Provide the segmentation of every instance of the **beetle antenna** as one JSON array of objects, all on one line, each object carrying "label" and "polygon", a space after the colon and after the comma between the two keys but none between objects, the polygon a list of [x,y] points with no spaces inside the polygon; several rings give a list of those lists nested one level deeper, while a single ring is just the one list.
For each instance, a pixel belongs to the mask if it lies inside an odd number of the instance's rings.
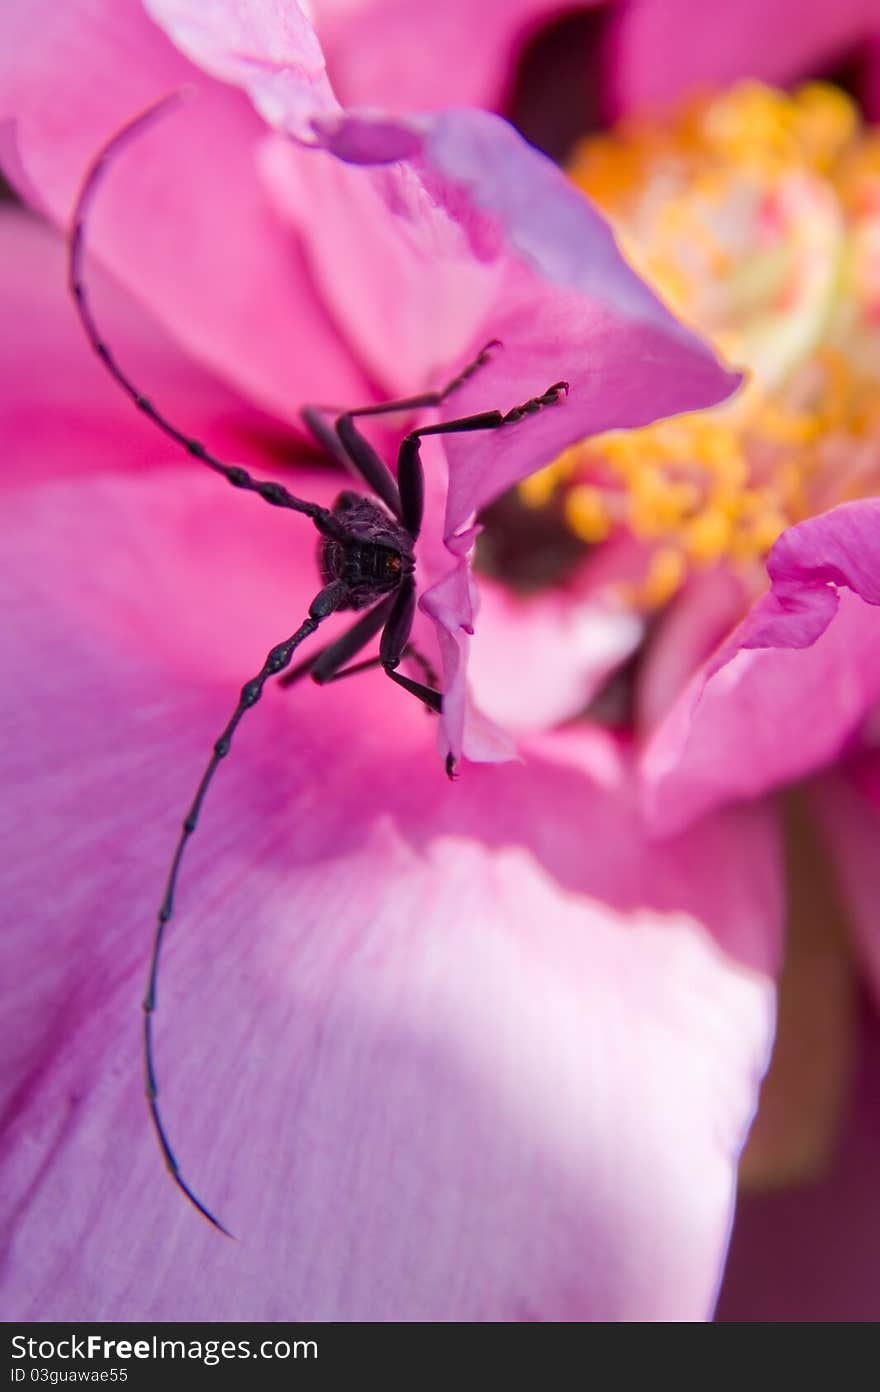
[{"label": "beetle antenna", "polygon": [[132,119],[111,137],[98,153],[88,170],[74,206],[68,240],[68,285],[88,341],[108,372],[141,412],[188,453],[224,477],[235,487],[256,493],[271,505],[287,508],[308,516],[314,521],[326,523],[330,516],[329,511],[316,504],[297,498],[279,483],[254,479],[244,468],[225,464],[213,455],[198,441],[179,429],[158,410],[121,368],[114,355],[102,337],[91,309],[85,288],[82,271],[85,249],[85,232],[92,201],[109,164],[129,142],[177,106],[192,89],[185,88],[167,95]]},{"label": "beetle antenna", "polygon": [[146,994],[143,1002],[144,1020],[144,1058],[146,1094],[155,1130],[169,1171],[176,1185],[203,1216],[226,1236],[233,1236],[199,1198],[183,1177],[162,1118],[158,1101],[159,1092],[153,1047],[152,1019],[156,1009],[158,975],[165,930],[172,916],[179,872],[186,847],[196,828],[203,803],[219,764],[228,755],[234,734],[245,713],[257,703],[267,680],[288,666],[296,650],[346,598],[345,588],[336,582],[321,592],[311,604],[308,617],[292,636],[271,649],[259,673],[243,686],[236,709],[215,743],[211,757],[201,779],[191,806],[184,820],[171,865],[153,939]]}]

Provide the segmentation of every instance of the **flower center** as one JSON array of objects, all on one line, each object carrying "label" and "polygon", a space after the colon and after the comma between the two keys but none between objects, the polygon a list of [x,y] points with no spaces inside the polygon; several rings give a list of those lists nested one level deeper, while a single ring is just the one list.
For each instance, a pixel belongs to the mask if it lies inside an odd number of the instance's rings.
[{"label": "flower center", "polygon": [[646,577],[632,598],[649,608],[667,602],[693,568],[724,561],[755,570],[784,527],[843,501],[878,491],[880,472],[880,130],[864,128],[850,99],[833,87],[812,83],[789,95],[749,81],[716,98],[692,103],[664,124],[628,121],[612,133],[584,140],[573,157],[570,176],[609,215],[628,258],[655,286],[682,319],[711,340],[727,359],[747,369],[748,381],[731,403],[636,431],[607,433],[575,447],[519,487],[520,500],[528,507],[560,511],[571,534],[589,545],[625,528],[646,546]]}]

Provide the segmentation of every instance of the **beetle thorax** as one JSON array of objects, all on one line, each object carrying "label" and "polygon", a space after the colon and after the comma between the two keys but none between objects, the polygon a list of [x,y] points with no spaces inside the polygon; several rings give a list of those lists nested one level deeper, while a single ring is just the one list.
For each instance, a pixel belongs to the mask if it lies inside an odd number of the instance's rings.
[{"label": "beetle thorax", "polygon": [[334,516],[342,525],[342,536],[322,538],[319,548],[319,565],[324,583],[341,580],[351,593],[350,608],[361,609],[398,588],[402,580],[415,570],[411,538],[399,523],[376,502],[347,490],[337,499],[333,510]]}]

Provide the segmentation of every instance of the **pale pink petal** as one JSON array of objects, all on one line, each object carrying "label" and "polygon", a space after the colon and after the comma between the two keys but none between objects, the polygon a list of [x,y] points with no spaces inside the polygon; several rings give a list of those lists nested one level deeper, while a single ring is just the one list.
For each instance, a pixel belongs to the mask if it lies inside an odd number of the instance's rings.
[{"label": "pale pink petal", "polygon": [[508,93],[512,69],[519,52],[543,20],[557,17],[565,7],[557,0],[483,0],[478,7],[464,0],[447,0],[443,4],[415,3],[411,0],[313,0],[309,7],[326,55],[329,71],[339,98],[347,105],[383,106],[395,111],[424,110],[456,105],[499,107]]},{"label": "pale pink petal", "polygon": [[275,215],[257,172],[256,151],[265,126],[250,106],[226,86],[206,78],[177,52],[134,0],[72,0],[62,5],[36,0],[32,5],[4,7],[0,21],[0,119],[12,117],[15,158],[9,172],[56,222],[65,223],[85,170],[106,140],[130,118],[159,97],[186,84],[196,88],[189,100],[142,136],[114,163],[95,203],[89,241],[102,259],[196,357],[264,404],[291,418],[304,400],[335,393],[354,401],[367,393],[364,377],[317,295],[295,238]]},{"label": "pale pink petal", "polygon": [[736,797],[751,797],[816,771],[839,756],[856,734],[880,693],[880,577],[875,561],[880,543],[880,501],[868,500],[844,505],[785,531],[767,558],[772,587],[681,696],[647,746],[642,768],[655,814],[668,826],[681,827],[710,808]]},{"label": "pale pink petal", "polygon": [[4,628],[4,670],[15,691],[4,743],[7,938],[19,986],[6,996],[2,1039],[9,1099],[2,1181],[9,1217],[3,1310],[12,1318],[409,1319],[458,1320],[703,1319],[711,1308],[730,1220],[734,1167],[769,1045],[780,904],[772,825],[758,808],[724,815],[659,848],[647,844],[614,749],[582,736],[548,742],[528,765],[475,770],[451,787],[432,758],[433,721],[377,673],[324,690],[270,691],[243,726],[190,850],[160,989],[158,1056],[165,1111],[187,1173],[241,1239],[232,1245],[208,1228],[172,1188],[149,1128],[141,1092],[139,1001],[154,910],[182,808],[242,678],[254,670],[269,642],[298,624],[307,592],[304,528],[183,465],[160,490],[148,474],[6,489],[5,510],[11,543],[2,581],[18,621]]},{"label": "pale pink petal", "polygon": [[478,575],[479,618],[468,662],[468,674],[478,706],[502,726],[518,734],[541,731],[582,715],[609,677],[632,656],[646,635],[646,621],[623,600],[623,587],[641,578],[644,566],[643,547],[623,533],[590,551],[563,583],[525,596],[516,593],[503,583]]},{"label": "pale pink petal", "polygon": [[[530,593],[518,593],[502,582],[478,573],[479,619],[468,661],[469,678],[478,707],[515,735],[540,731],[580,717],[598,699],[611,724],[632,724],[631,675],[641,670],[654,626],[653,616],[638,612],[625,597],[632,586],[642,583],[646,564],[645,546],[623,530],[597,547],[592,547],[561,582]],[[496,539],[491,534],[486,542],[490,556]],[[633,658],[634,665],[627,673],[621,671]]]},{"label": "pale pink petal", "polygon": [[207,74],[249,90],[258,111],[270,125],[285,123],[291,131],[307,137],[313,115],[340,109],[328,79],[323,51],[314,30],[297,2],[280,3],[276,0],[253,0],[244,7],[239,0],[213,0],[209,8],[189,0],[143,0],[144,8],[167,33],[177,47]]},{"label": "pale pink petal", "polygon": [[877,1322],[880,1317],[880,1206],[877,1202],[877,1176],[880,1165],[880,1031],[875,1012],[866,1008],[863,1016],[862,1055],[856,1092],[850,1108],[850,1118],[831,1170],[820,1182],[777,1193],[747,1197],[740,1200],[725,1280],[716,1317],[724,1322]]},{"label": "pale pink petal", "polygon": [[628,0],[615,8],[608,54],[608,96],[612,113],[668,104],[702,88],[722,86],[742,77],[752,77],[786,85],[800,76],[830,68],[837,61],[848,56],[854,45],[880,30],[876,0],[840,0],[832,6],[822,0],[744,0],[695,6],[687,0]]},{"label": "pale pink petal", "polygon": [[473,703],[468,680],[468,658],[479,599],[477,589],[471,574],[469,548],[465,545],[454,566],[441,581],[430,587],[420,600],[420,608],[434,620],[442,665],[443,708],[440,719],[439,748],[442,759],[450,755],[457,761],[463,756],[477,762],[497,763],[516,758],[516,749],[511,738]]},{"label": "pale pink petal", "polygon": [[[475,258],[466,231],[437,201],[413,167],[405,163],[370,171],[352,167],[321,151],[300,148],[281,136],[267,138],[260,155],[260,166],[273,202],[303,245],[313,279],[364,363],[389,396],[410,395],[448,376],[474,338],[485,332],[499,276],[497,267]],[[340,403],[338,391],[330,400]]]},{"label": "pale pink petal", "polygon": [[185,53],[212,75],[248,87],[267,121],[277,125],[280,105],[287,105],[287,120],[297,109],[306,125],[309,107],[330,109],[335,101],[325,73],[325,59],[336,96],[345,106],[379,108],[398,113],[456,106],[499,106],[508,92],[514,60],[543,20],[561,14],[560,0],[484,0],[478,9],[456,0],[438,6],[406,0],[311,0],[307,6],[279,5],[261,0],[244,8],[233,0],[213,0],[209,13],[193,0],[145,0],[145,7]]},{"label": "pale pink petal", "polygon": [[522,731],[550,728],[583,712],[609,675],[633,654],[645,634],[640,617],[611,592],[591,594],[586,583],[574,589],[554,589],[532,596],[519,598],[503,585],[480,578],[481,599],[478,632],[469,660],[469,673],[480,707],[509,730]]},{"label": "pale pink petal", "polygon": [[[492,763],[518,756],[511,732],[539,731],[581,715],[606,678],[634,652],[644,634],[644,623],[621,600],[620,585],[634,578],[634,567],[644,562],[639,549],[627,539],[606,544],[587,559],[565,589],[553,589],[525,600],[481,576],[477,585],[470,570],[475,532],[459,534],[446,546],[431,545],[433,528],[428,526],[420,569],[426,587],[419,608],[435,621],[443,670],[444,705],[439,752]],[[458,557],[450,572],[448,557],[450,548]]]},{"label": "pale pink petal", "polygon": [[743,616],[748,604],[748,593],[742,580],[727,566],[719,566],[707,571],[695,574],[669,607],[660,615],[641,664],[636,694],[636,722],[642,734],[652,731],[666,715],[689,681]]}]

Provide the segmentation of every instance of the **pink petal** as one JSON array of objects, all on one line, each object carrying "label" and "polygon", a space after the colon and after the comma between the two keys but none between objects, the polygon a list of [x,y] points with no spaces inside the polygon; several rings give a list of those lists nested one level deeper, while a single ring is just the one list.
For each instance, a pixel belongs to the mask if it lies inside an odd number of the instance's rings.
[{"label": "pink petal", "polygon": [[875,1012],[865,1009],[859,1083],[840,1150],[828,1175],[818,1183],[791,1190],[741,1199],[717,1318],[726,1322],[876,1322],[880,1316],[880,1210],[875,1199],[880,1160],[880,1029]]},{"label": "pink petal", "polygon": [[[414,162],[428,196],[453,226],[465,231],[487,282],[476,302],[483,324],[473,332],[472,352],[492,334],[504,347],[444,405],[446,417],[487,409],[487,402],[505,411],[540,393],[555,380],[566,379],[571,389],[563,408],[546,411],[523,428],[450,438],[447,444],[451,475],[446,524],[447,536],[464,526],[471,513],[555,456],[563,447],[592,433],[644,424],[662,415],[718,403],[738,386],[741,377],[724,369],[705,343],[676,320],[623,259],[608,224],[549,160],[527,145],[508,124],[484,112],[453,111],[398,124],[402,140],[421,138],[421,160]],[[359,163],[386,160],[389,120],[378,117],[374,141],[368,119],[357,117]],[[316,123],[317,139],[341,158],[350,158],[350,117]],[[380,195],[386,211],[399,217],[406,207],[411,171],[394,167]],[[389,307],[388,281],[369,272],[376,259],[367,255],[358,268],[365,293],[373,296],[376,317]],[[435,253],[440,234],[430,223],[413,220],[426,255]],[[422,279],[424,321],[433,322],[435,296],[428,277]],[[462,288],[464,307],[474,316],[476,272]]]},{"label": "pink petal", "polygon": [[[681,326],[622,260],[606,222],[554,167],[497,118],[474,112],[433,117],[420,163],[365,172],[277,142],[266,153],[266,177],[306,245],[317,279],[362,355],[392,389],[407,391],[449,375],[492,337],[504,345],[443,407],[446,418],[498,408],[507,411],[564,378],[572,386],[567,401],[505,430],[449,437],[445,445],[451,473],[446,522],[447,535],[465,526],[472,512],[585,436],[602,430],[644,424],[662,415],[714,403],[734,389],[740,377],[724,370],[703,343]],[[324,137],[336,149],[342,125]],[[348,207],[351,217],[333,219],[333,209]]]},{"label": "pink petal", "polygon": [[448,0],[443,4],[415,3],[411,0],[364,0],[353,6],[349,0],[312,0],[311,9],[336,92],[346,105],[382,106],[395,111],[435,109],[444,106],[499,107],[507,93],[513,65],[523,46],[542,20],[560,15],[560,0],[483,0],[478,8],[458,0]]},{"label": "pink petal", "polygon": [[132,116],[159,97],[186,84],[197,88],[190,100],[140,138],[113,166],[97,199],[89,235],[95,251],[196,356],[259,401],[290,418],[302,402],[336,393],[352,401],[367,395],[366,383],[312,286],[299,246],[274,214],[257,173],[255,154],[264,127],[258,116],[226,86],[206,79],[178,54],[132,0],[73,0],[63,5],[37,0],[32,5],[5,7],[0,22],[0,116],[14,119],[15,158],[8,170],[27,197],[37,190],[44,209],[57,223],[65,222],[85,170],[103,143]]},{"label": "pink petal", "polygon": [[875,0],[840,0],[833,7],[821,0],[739,0],[734,4],[711,4],[696,8],[686,0],[629,0],[615,8],[608,60],[609,100],[614,116],[628,110],[667,104],[689,93],[711,86],[723,86],[745,75],[784,85],[803,75],[827,69],[867,35],[880,31]]},{"label": "pink petal", "polygon": [[880,501],[868,500],[844,505],[786,530],[767,558],[772,588],[684,692],[647,746],[642,767],[655,812],[667,827],[681,827],[710,808],[737,797],[751,797],[811,773],[840,756],[880,694],[880,574],[875,561],[880,543]]},{"label": "pink petal", "polygon": [[[0,212],[0,294],[8,323],[15,324],[15,333],[0,337],[0,380],[3,384],[2,421],[6,450],[26,451],[27,477],[72,476],[82,471],[122,471],[141,465],[181,460],[181,448],[144,420],[114,384],[89,349],[66,287],[66,249],[59,234],[28,214],[8,208]],[[140,380],[172,421],[208,443],[224,458],[266,468],[265,445],[281,439],[281,427],[181,355],[163,332],[95,269],[89,275],[90,297],[105,336],[122,363]],[[81,435],[88,428],[89,450],[83,450]]]},{"label": "pink petal", "polygon": [[571,384],[567,400],[517,427],[449,441],[450,483],[446,522],[447,534],[458,530],[474,511],[554,457],[570,443],[606,429],[632,427],[681,410],[711,405],[734,391],[740,376],[725,371],[706,345],[676,320],[623,260],[606,222],[550,162],[522,142],[510,126],[484,113],[453,112],[438,118],[426,145],[426,161],[449,181],[450,196],[468,200],[474,234],[486,235],[485,221],[510,249],[490,328],[504,345],[483,373],[467,382],[453,403],[456,413],[484,409],[487,400],[506,410],[542,392],[560,378]]},{"label": "pink petal", "polygon": [[[272,640],[298,623],[308,592],[303,528],[184,465],[157,487],[152,473],[7,488],[4,508],[11,543],[2,581],[18,621],[5,627],[5,670],[16,692],[4,743],[7,938],[17,974],[0,1026],[10,1096],[1,1181],[10,1215],[3,1309],[13,1318],[199,1319],[703,1319],[711,1307],[729,1226],[734,1168],[769,1045],[780,908],[773,829],[759,808],[725,815],[660,848],[647,843],[613,749],[580,736],[548,742],[527,767],[475,770],[451,788],[431,759],[432,721],[377,674],[325,690],[270,691],[242,728],[189,855],[163,975],[157,1049],[165,1112],[186,1171],[242,1240],[228,1244],[203,1224],[169,1183],[147,1121],[141,1093],[139,1005],[152,916],[181,811],[237,688]],[[6,465],[21,478],[31,444],[24,438]]]},{"label": "pink petal", "polygon": [[[389,396],[409,395],[449,375],[465,348],[485,330],[498,277],[497,270],[476,258],[465,232],[408,164],[368,171],[348,165],[322,152],[298,147],[282,136],[268,138],[261,151],[261,169],[275,206],[303,245],[314,280],[366,367]],[[342,400],[335,388],[330,400]]]}]

